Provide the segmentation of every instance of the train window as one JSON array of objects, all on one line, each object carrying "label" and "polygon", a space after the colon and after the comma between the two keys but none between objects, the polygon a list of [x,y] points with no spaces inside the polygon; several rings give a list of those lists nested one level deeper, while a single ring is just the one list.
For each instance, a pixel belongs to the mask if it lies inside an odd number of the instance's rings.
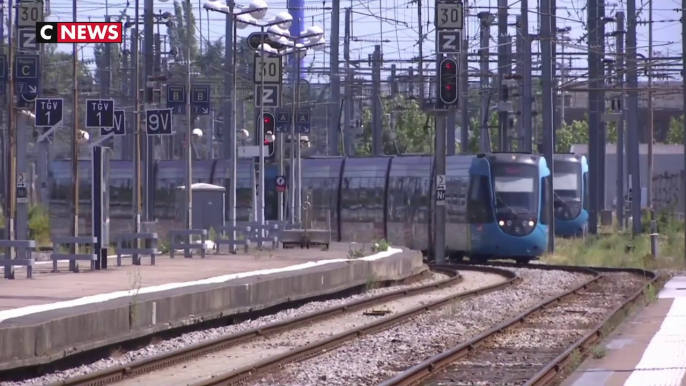
[{"label": "train window", "polygon": [[551,176],[547,176],[542,178],[541,191],[541,204],[540,223],[544,225],[548,224],[550,221],[550,215],[549,217],[550,212],[549,207],[552,203],[552,201],[548,199],[548,192],[551,191]]},{"label": "train window", "polygon": [[494,222],[494,215],[492,209],[492,203],[490,186],[490,182],[487,176],[472,175],[470,178],[469,192],[468,215],[469,221],[470,223],[483,224]]},{"label": "train window", "polygon": [[588,176],[588,172],[583,173],[583,209],[588,210],[589,208],[589,197]]}]

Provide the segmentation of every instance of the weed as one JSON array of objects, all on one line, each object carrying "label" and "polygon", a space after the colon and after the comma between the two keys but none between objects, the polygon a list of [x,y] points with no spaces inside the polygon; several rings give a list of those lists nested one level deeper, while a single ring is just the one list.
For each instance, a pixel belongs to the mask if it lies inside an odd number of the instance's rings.
[{"label": "weed", "polygon": [[352,259],[364,257],[365,255],[365,249],[364,245],[361,245],[354,242],[351,242],[349,245],[348,255],[348,259]]},{"label": "weed", "polygon": [[33,240],[40,246],[50,245],[50,221],[48,212],[42,205],[34,205],[29,209],[28,218],[29,237]]},{"label": "weed", "polygon": [[602,358],[606,355],[606,351],[604,347],[599,346],[595,346],[592,351],[592,354],[593,358],[597,359],[601,359]]},{"label": "weed", "polygon": [[579,349],[575,349],[571,354],[570,356],[571,368],[575,369],[576,368],[581,364],[581,361],[582,357],[580,352]]},{"label": "weed", "polygon": [[542,260],[550,263],[591,266],[601,266],[625,268],[664,269],[679,269],[684,268],[684,250],[683,227],[671,222],[664,222],[659,227],[659,248],[661,256],[653,257],[650,253],[650,236],[646,233],[633,237],[630,232],[615,232],[608,234],[589,235],[586,239],[556,239],[556,250],[554,254],[544,256]]},{"label": "weed", "polygon": [[378,279],[375,274],[370,274],[367,279],[364,290],[366,292],[374,289],[378,287]]},{"label": "weed", "polygon": [[157,248],[159,252],[159,253],[164,254],[169,253],[171,248],[170,249],[170,244],[168,239],[158,239],[158,244]]},{"label": "weed", "polygon": [[138,267],[134,267],[134,270],[127,273],[129,280],[132,295],[129,307],[129,326],[133,327],[135,322],[137,318],[138,302],[138,297],[142,282],[140,270]]},{"label": "weed", "polygon": [[652,285],[654,284],[649,284],[646,290],[645,294],[647,303],[651,303],[655,301],[657,298],[657,293],[656,288]]},{"label": "weed", "polygon": [[372,252],[375,253],[381,252],[388,251],[389,247],[390,247],[388,243],[385,239],[380,239],[382,240],[377,241],[372,244]]},{"label": "weed", "polygon": [[217,234],[213,227],[210,227],[208,234],[208,240],[212,241],[213,243],[216,242],[217,238]]}]

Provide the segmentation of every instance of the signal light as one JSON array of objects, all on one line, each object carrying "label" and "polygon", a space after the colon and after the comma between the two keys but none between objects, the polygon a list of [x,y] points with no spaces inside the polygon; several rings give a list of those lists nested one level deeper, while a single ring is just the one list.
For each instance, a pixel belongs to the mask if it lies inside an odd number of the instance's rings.
[{"label": "signal light", "polygon": [[457,63],[454,59],[446,58],[441,61],[439,72],[440,83],[439,94],[439,100],[445,105],[456,105],[458,102],[458,84]]},{"label": "signal light", "polygon": [[[267,147],[267,152],[265,155],[265,159],[273,160],[275,157],[275,143],[274,139],[275,127],[275,119],[273,114],[268,112],[264,112],[262,116],[262,125],[260,125],[260,117],[258,116],[256,132],[262,128],[259,126],[263,126],[263,145]],[[259,139],[256,135],[256,144],[259,143]]]}]

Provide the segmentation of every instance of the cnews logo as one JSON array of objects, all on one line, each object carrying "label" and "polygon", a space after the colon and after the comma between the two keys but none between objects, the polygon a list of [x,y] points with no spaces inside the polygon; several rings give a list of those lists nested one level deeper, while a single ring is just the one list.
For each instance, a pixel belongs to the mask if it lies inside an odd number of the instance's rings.
[{"label": "cnews logo", "polygon": [[40,22],[36,24],[36,39],[38,43],[122,43],[122,32],[123,28],[122,23],[114,22]]}]

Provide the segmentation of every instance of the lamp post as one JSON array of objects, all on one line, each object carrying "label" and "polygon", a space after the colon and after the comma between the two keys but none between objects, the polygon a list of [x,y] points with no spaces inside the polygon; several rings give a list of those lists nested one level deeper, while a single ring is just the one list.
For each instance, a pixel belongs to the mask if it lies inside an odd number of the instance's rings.
[{"label": "lamp post", "polygon": [[[288,12],[279,13],[274,19],[261,21],[266,15],[268,8],[267,3],[262,0],[254,0],[246,7],[241,7],[228,0],[226,4],[219,0],[207,0],[203,6],[206,10],[225,14],[233,19],[233,61],[232,65],[233,81],[231,98],[232,102],[231,142],[232,152],[230,166],[230,181],[231,185],[230,190],[231,224],[236,226],[236,165],[237,159],[236,122],[235,118],[236,106],[236,59],[237,43],[236,30],[252,26],[260,28],[261,36],[264,36],[265,29],[271,29],[281,34],[291,26],[293,18]],[[260,203],[257,207],[256,220],[264,226],[264,178],[265,174],[264,153],[264,120],[260,119],[260,125],[256,129],[256,138],[259,145],[259,169],[260,187],[257,193]],[[266,55],[278,52],[263,40],[257,50],[260,56],[261,62],[264,66]],[[260,92],[263,96],[264,76],[261,77]],[[264,106],[260,102],[260,117],[264,115]],[[279,36],[281,41],[289,42],[286,38]]]},{"label": "lamp post", "polygon": [[[318,51],[323,50],[326,42],[323,29],[317,26],[310,26],[298,36],[292,36],[288,30],[282,29],[278,26],[273,26],[268,29],[269,39],[287,47],[287,48],[279,52],[267,44],[262,46],[262,50],[282,57],[292,55],[299,56],[295,62],[295,75],[293,89],[291,120],[289,159],[290,163],[289,183],[290,223],[302,222],[302,180],[300,146],[302,142],[302,136],[298,129],[296,143],[296,113],[299,107],[300,92],[299,88],[300,84],[300,60],[305,56],[308,49]],[[280,136],[280,172],[283,176],[283,136]],[[307,44],[298,43],[306,39],[310,40]],[[284,206],[281,199],[279,205]]]}]

